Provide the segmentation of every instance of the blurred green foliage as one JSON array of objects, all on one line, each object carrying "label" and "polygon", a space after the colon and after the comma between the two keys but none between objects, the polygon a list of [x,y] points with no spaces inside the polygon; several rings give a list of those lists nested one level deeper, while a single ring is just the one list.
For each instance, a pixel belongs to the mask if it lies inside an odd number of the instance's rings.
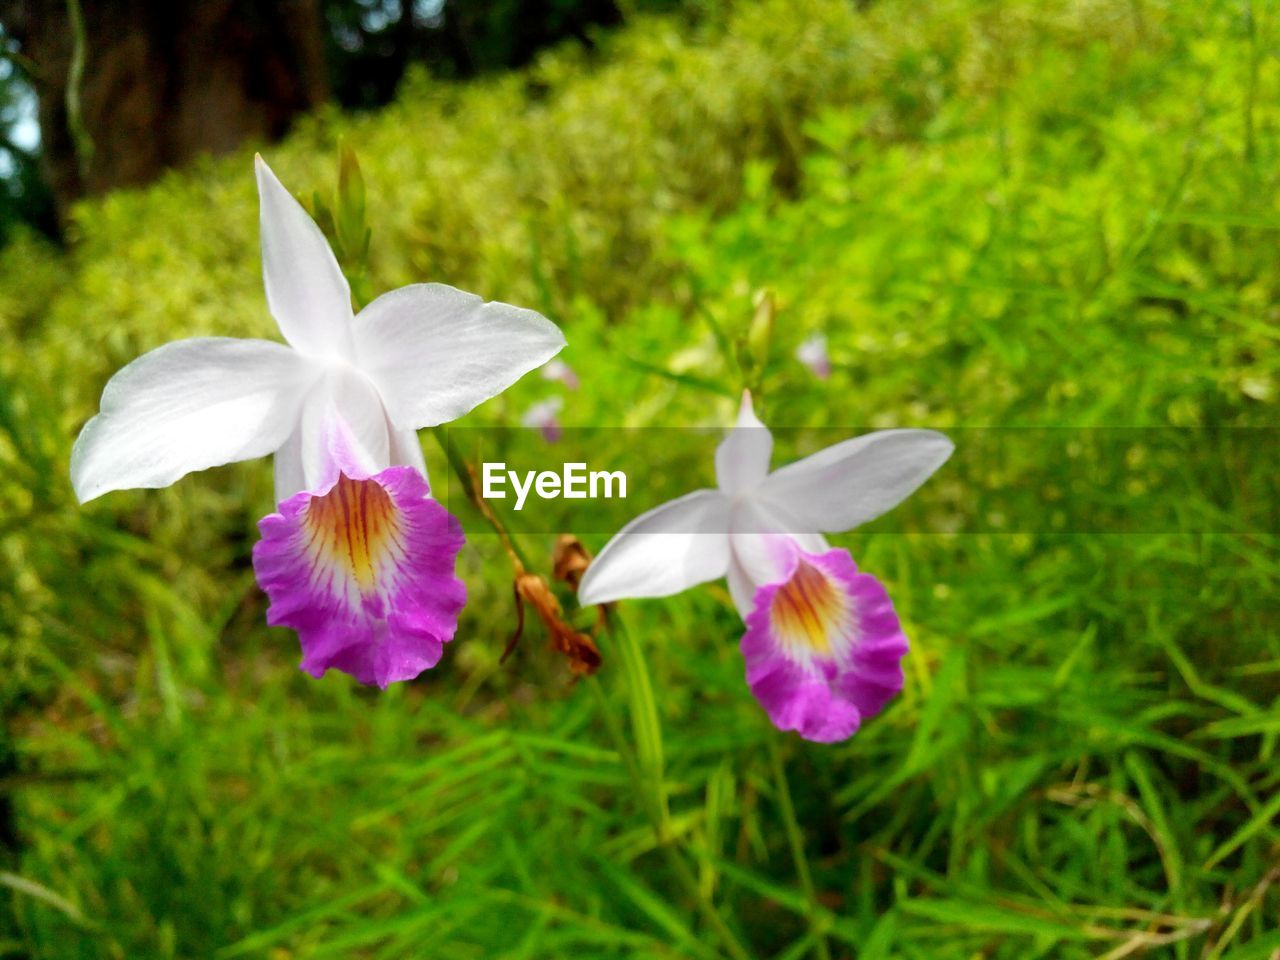
[{"label": "blurred green foliage", "polygon": [[[1274,536],[1194,532],[1232,527],[1229,508],[1185,501],[1185,531],[1143,536],[853,534],[838,540],[888,584],[913,640],[904,695],[846,745],[805,745],[770,729],[742,683],[738,621],[721,584],[620,611],[651,675],[669,817],[658,834],[650,822],[655,728],[641,725],[639,784],[628,773],[638,676],[622,639],[602,637],[603,674],[576,686],[531,630],[514,661],[496,664],[511,628],[509,570],[493,538],[475,529],[461,563],[472,597],[447,661],[424,680],[383,693],[299,675],[293,636],[267,628],[248,561],[256,519],[271,507],[269,468],[249,463],[77,507],[66,479],[67,451],[111,372],[143,351],[181,335],[273,336],[260,288],[253,185],[248,154],[80,207],[66,256],[27,236],[0,251],[0,616],[6,713],[16,769],[2,777],[22,839],[0,876],[10,902],[1,949],[46,957],[736,957],[1267,958],[1278,948],[1280,566]],[[454,87],[418,75],[386,110],[363,118],[317,115],[267,159],[300,195],[332,189],[339,138],[356,146],[367,186],[371,290],[435,279],[541,310],[564,326],[582,387],[572,393],[533,374],[465,422],[513,425],[531,402],[564,391],[566,424],[724,425],[744,383],[756,387],[771,425],[973,425],[1254,427],[1275,425],[1278,355],[1276,227],[1280,22],[1269,8],[1097,0],[1066,2],[764,0],[685,20],[639,19],[595,55],[561,49],[519,74]],[[792,355],[810,332],[826,332],[836,370],[819,383]],[[550,572],[550,536],[523,544]],[[428,444],[435,483],[446,467]]]}]

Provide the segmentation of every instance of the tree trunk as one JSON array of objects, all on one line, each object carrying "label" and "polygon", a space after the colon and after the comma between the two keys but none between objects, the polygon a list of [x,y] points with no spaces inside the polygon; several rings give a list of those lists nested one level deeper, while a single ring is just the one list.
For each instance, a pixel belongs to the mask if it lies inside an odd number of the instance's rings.
[{"label": "tree trunk", "polygon": [[247,140],[273,140],[281,136],[296,114],[326,99],[321,16],[317,0],[81,0],[85,37],[83,73],[79,91],[82,137],[74,138],[67,106],[67,88],[75,44],[68,0],[0,0],[0,21],[36,69],[44,172],[61,216],[77,197],[149,182],[167,168],[180,166],[202,153],[226,153]]}]

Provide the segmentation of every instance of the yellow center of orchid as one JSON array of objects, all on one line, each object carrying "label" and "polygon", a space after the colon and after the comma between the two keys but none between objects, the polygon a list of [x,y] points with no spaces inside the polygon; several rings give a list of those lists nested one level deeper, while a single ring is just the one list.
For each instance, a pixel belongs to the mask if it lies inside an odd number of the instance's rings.
[{"label": "yellow center of orchid", "polygon": [[384,559],[400,545],[399,515],[391,498],[381,485],[371,480],[355,480],[343,474],[328,493],[311,501],[305,520],[309,549],[319,568],[345,574],[364,595],[376,589],[378,569]]},{"label": "yellow center of orchid", "polygon": [[773,598],[770,613],[773,631],[788,651],[830,657],[836,641],[848,632],[851,622],[851,605],[848,597],[822,570],[802,560],[789,580],[778,589]]}]

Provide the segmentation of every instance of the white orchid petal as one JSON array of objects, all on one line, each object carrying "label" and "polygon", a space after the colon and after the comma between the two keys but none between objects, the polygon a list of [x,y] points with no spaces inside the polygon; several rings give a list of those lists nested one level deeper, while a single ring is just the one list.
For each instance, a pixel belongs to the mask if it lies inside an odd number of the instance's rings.
[{"label": "white orchid petal", "polygon": [[84,426],[71,455],[71,478],[77,496],[83,503],[114,489],[165,487],[189,472],[270,454],[287,439],[298,418],[302,392],[315,371],[310,364],[286,346],[266,341],[223,338],[200,338],[173,342],[141,356],[115,374],[102,392],[101,412]]},{"label": "white orchid petal", "polygon": [[273,468],[276,502],[280,503],[306,488],[306,477],[302,457],[302,429],[300,421],[282,445],[275,453],[273,459]]},{"label": "white orchid petal", "polygon": [[375,381],[395,426],[401,429],[419,429],[455,419],[508,387],[527,372],[543,364],[562,349],[566,342],[559,328],[536,312],[497,302],[487,303],[477,296],[440,284],[415,284],[379,296],[360,313],[355,324],[356,355],[361,369]]},{"label": "white orchid petal", "polygon": [[790,551],[789,545],[793,545],[808,553],[822,553],[830,548],[822,534],[797,534],[753,531],[744,532],[735,530],[731,537],[732,563],[752,586],[752,593],[761,586],[777,582],[785,575]]},{"label": "white orchid petal", "polygon": [[873,432],[832,446],[771,473],[760,487],[760,495],[769,501],[771,511],[788,525],[791,533],[846,531],[880,516],[904,500],[947,460],[955,447],[950,439],[934,430],[900,429]]},{"label": "white orchid petal", "polygon": [[[362,474],[376,473],[387,466],[405,465],[413,467],[426,479],[426,466],[416,432],[393,430],[380,399],[370,383],[353,370],[338,368],[329,371],[318,380],[307,396],[299,424],[275,455],[276,496],[278,503],[303,490],[318,490],[332,483],[341,458],[347,467]],[[352,438],[343,449],[334,450],[335,429],[338,437]]]},{"label": "white orchid petal", "polygon": [[754,607],[754,599],[758,586],[751,578],[735,556],[731,556],[727,578],[730,594],[734,604],[744,622]]},{"label": "white orchid petal", "polygon": [[[772,534],[738,533],[731,538],[731,555],[728,577],[729,590],[736,608],[744,621],[753,610],[757,591],[764,585],[777,582],[783,576],[782,552],[780,542],[775,539],[784,535]],[[787,539],[808,553],[819,554],[827,552],[831,547],[821,534],[785,535]]]},{"label": "white orchid petal", "polygon": [[321,230],[260,157],[255,162],[260,201],[260,226],[264,282],[269,309],[286,340],[302,353],[317,357],[349,357],[351,353],[351,299],[349,286]]},{"label": "white orchid petal", "polygon": [[789,543],[809,553],[822,553],[830,548],[821,533],[797,534],[790,532],[788,523],[774,514],[770,504],[753,499],[744,499],[735,504],[731,521],[731,560],[729,570],[729,588],[736,607],[744,620],[753,608],[755,595],[760,586],[780,581],[785,574],[790,556]]},{"label": "white orchid petal", "polygon": [[339,471],[357,479],[372,476],[390,465],[390,432],[385,411],[377,392],[366,378],[350,368],[335,367],[328,370],[308,394],[302,412],[300,430],[300,458],[304,487],[298,488],[314,492],[327,488],[336,481]]},{"label": "white orchid petal", "polygon": [[390,440],[390,459],[391,465],[404,465],[414,467],[425,479],[429,479],[422,449],[417,432],[413,430],[397,430],[391,427],[388,420]]},{"label": "white orchid petal", "polygon": [[717,448],[715,456],[717,483],[723,492],[732,493],[752,489],[765,479],[768,472],[773,442],[771,433],[755,415],[750,394],[744,390],[737,422]]},{"label": "white orchid petal", "polygon": [[728,525],[730,502],[717,491],[699,490],[660,506],[636,518],[615,535],[590,565],[579,587],[579,601],[584,604],[599,604],[626,598],[671,596],[693,586],[725,575],[729,561]]}]

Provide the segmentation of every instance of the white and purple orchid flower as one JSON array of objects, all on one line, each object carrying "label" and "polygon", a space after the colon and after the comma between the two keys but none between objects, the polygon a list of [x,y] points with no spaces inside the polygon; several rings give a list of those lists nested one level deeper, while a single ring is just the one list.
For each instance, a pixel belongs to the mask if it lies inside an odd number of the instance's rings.
[{"label": "white and purple orchid flower", "polygon": [[199,338],[174,342],[147,353],[117,372],[103,391],[100,413],[84,426],[71,455],[71,478],[81,503],[117,489],[166,487],[190,472],[274,453],[277,510],[259,522],[262,538],[253,551],[255,574],[270,600],[268,623],[297,630],[303,651],[302,669],[318,677],[331,667],[378,686],[412,678],[439,662],[444,644],[452,639],[467,592],[454,573],[455,558],[464,540],[460,524],[431,497],[417,430],[458,418],[552,357],[566,345],[561,330],[541,315],[438,284],[415,284],[387,293],[353,315],[349,286],[320,229],[260,158],[256,160],[264,277],[268,306],[288,345],[263,340]]},{"label": "white and purple orchid flower", "polygon": [[715,452],[717,488],[694,491],[635,518],[613,537],[590,566],[580,583],[579,598],[586,605],[628,598],[663,597],[726,575],[733,600],[747,627],[741,642],[748,684],[774,725],[814,741],[835,742],[853,736],[865,719],[878,713],[904,685],[901,661],[909,646],[886,590],[874,576],[860,572],[847,550],[831,548],[821,534],[847,531],[890,510],[917,489],[951,455],[953,444],[945,435],[929,430],[904,429],[877,431],[839,443],[770,473],[773,436],[754,414],[750,393],[745,393],[736,425]]}]

